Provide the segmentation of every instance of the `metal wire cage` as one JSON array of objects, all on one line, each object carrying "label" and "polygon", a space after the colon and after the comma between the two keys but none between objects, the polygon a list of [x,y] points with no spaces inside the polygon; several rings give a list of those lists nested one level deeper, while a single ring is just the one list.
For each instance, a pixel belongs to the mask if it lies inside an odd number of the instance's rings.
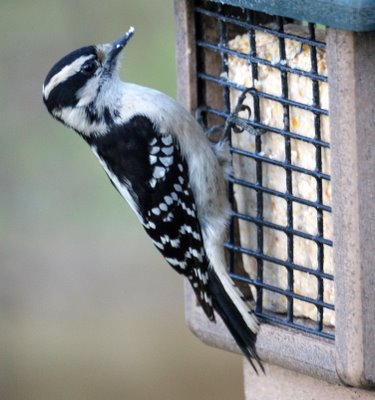
[{"label": "metal wire cage", "polygon": [[[228,269],[232,277],[245,292],[247,284],[255,288],[256,313],[263,320],[333,339],[334,316],[330,188],[328,109],[327,94],[328,90],[325,57],[324,27],[309,23],[268,15],[250,10],[206,1],[195,1],[198,93],[197,115],[207,131],[214,126],[223,125],[230,119],[237,118],[237,124],[232,122],[231,147],[233,166],[230,178],[230,199],[233,207],[229,241],[225,244],[229,252]],[[248,95],[242,97],[244,112],[232,115],[244,90]]]}]

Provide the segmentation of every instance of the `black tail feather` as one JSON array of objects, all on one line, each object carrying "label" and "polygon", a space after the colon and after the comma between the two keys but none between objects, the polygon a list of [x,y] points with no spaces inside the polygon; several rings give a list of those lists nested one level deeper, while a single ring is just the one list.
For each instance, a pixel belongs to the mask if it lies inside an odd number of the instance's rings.
[{"label": "black tail feather", "polygon": [[215,310],[220,316],[236,342],[254,369],[256,373],[258,373],[257,364],[263,372],[265,372],[261,361],[256,351],[255,345],[256,339],[256,332],[254,332],[248,327],[241,314],[232,300],[226,292],[223,285],[217,275],[213,268],[209,268],[209,285],[213,300],[213,306]]}]

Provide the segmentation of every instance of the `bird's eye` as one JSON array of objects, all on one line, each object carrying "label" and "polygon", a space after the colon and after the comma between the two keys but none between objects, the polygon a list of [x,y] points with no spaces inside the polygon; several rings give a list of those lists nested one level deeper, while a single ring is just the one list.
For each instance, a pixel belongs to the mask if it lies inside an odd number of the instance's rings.
[{"label": "bird's eye", "polygon": [[85,74],[86,75],[93,75],[97,69],[98,68],[98,64],[96,60],[91,60],[87,62],[81,67],[81,72]]}]

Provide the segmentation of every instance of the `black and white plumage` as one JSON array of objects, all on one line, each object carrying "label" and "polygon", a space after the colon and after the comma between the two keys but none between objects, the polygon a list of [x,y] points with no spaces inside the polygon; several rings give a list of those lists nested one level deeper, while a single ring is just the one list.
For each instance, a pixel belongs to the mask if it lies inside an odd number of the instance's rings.
[{"label": "black and white plumage", "polygon": [[262,366],[255,350],[255,342],[258,325],[257,319],[227,274],[223,244],[225,239],[229,213],[225,175],[225,166],[229,158],[226,145],[222,144],[215,147],[210,144],[198,123],[173,99],[155,90],[120,81],[118,73],[120,53],[133,34],[133,28],[126,35],[111,44],[84,47],[67,55],[52,67],[45,80],[43,87],[43,100],[52,116],[73,129],[88,143],[114,186],[131,207],[155,245],[174,269],[188,278],[205,313],[210,320],[215,321],[214,310],[219,314],[242,350],[252,364],[254,359]]}]

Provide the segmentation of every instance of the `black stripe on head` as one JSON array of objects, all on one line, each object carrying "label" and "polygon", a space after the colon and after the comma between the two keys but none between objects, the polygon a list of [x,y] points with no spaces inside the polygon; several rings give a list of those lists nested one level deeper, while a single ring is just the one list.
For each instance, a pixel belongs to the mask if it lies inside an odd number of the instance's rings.
[{"label": "black stripe on head", "polygon": [[47,86],[52,77],[62,70],[64,67],[70,64],[75,60],[82,56],[87,56],[92,55],[96,57],[96,51],[94,46],[87,46],[76,50],[70,53],[57,62],[51,69],[48,73],[45,79],[44,84],[45,88]]},{"label": "black stripe on head", "polygon": [[78,73],[70,77],[60,84],[55,87],[50,93],[47,100],[45,100],[45,104],[50,111],[64,108],[65,107],[74,107],[79,101],[76,96],[76,92],[83,87],[89,78],[82,74]]},{"label": "black stripe on head", "polygon": [[[85,85],[90,76],[80,73],[75,73],[60,83],[53,87],[46,98],[43,96],[44,102],[50,112],[69,106],[74,107],[78,101],[76,95],[77,91]],[[68,54],[54,65],[47,75],[44,84],[44,88],[47,88],[49,83],[53,80],[54,77],[66,67],[70,65],[75,61],[82,57],[88,57],[97,58],[96,50],[94,46],[87,46],[74,51]]]}]

